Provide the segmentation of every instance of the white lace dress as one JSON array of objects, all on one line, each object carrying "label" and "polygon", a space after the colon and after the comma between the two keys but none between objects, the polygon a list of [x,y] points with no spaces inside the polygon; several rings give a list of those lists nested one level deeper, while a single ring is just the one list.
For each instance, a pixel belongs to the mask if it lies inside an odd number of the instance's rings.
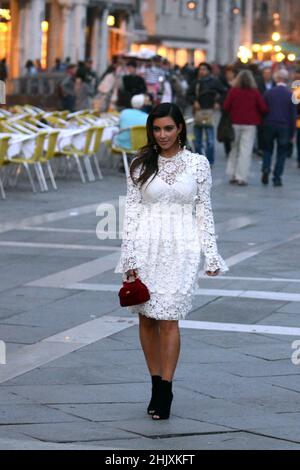
[{"label": "white lace dress", "polygon": [[[192,307],[192,299],[201,269],[201,254],[204,254],[204,270],[214,271],[219,269],[223,272],[228,269],[218,253],[210,198],[211,178],[210,166],[206,157],[184,149],[171,158],[158,156],[159,171],[155,177],[151,176],[142,187],[135,185],[129,176],[127,182],[127,192],[120,259],[114,273],[124,273],[130,269],[137,269],[141,281],[145,283],[150,292],[150,300],[137,306],[127,307],[130,312],[161,320],[175,320],[184,319]],[[140,167],[135,170],[135,177],[140,173]]]}]

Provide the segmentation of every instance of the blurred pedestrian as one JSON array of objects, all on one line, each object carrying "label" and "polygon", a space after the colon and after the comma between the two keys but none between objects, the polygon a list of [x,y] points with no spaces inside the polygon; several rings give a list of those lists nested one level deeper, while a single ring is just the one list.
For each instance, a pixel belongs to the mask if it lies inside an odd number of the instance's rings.
[{"label": "blurred pedestrian", "polygon": [[40,73],[44,71],[43,67],[42,66],[41,61],[40,59],[36,59],[34,62],[35,67],[38,73]]},{"label": "blurred pedestrian", "polygon": [[111,106],[113,99],[113,95],[117,85],[117,79],[116,66],[117,65],[113,64],[108,67],[103,76],[97,88],[98,93],[96,95],[93,101],[93,108],[99,112],[107,112]]},{"label": "blurred pedestrian", "polygon": [[144,74],[146,84],[148,92],[152,94],[154,102],[157,103],[159,102],[159,95],[161,88],[161,84],[163,83],[166,74],[164,69],[162,67],[161,60],[160,56],[155,56],[146,68]]},{"label": "blurred pedestrian", "polygon": [[95,95],[97,91],[97,87],[99,83],[99,79],[97,74],[95,70],[93,68],[93,60],[90,58],[88,58],[85,62],[85,81],[90,84],[93,90],[93,94]]},{"label": "blurred pedestrian", "polygon": [[228,160],[226,172],[230,179],[230,184],[237,184],[241,186],[247,185],[248,178],[256,133],[256,126],[262,123],[262,116],[267,113],[268,109],[264,100],[258,89],[252,73],[248,70],[243,70],[238,74],[228,95],[224,103],[224,111],[230,114],[230,118],[234,129],[234,139]]},{"label": "blurred pedestrian", "polygon": [[58,84],[58,94],[61,101],[61,106],[63,110],[67,110],[70,112],[75,112],[76,102],[75,86],[76,64],[69,64],[66,69],[65,76]]},{"label": "blurred pedestrian", "polygon": [[[195,123],[194,131],[195,135],[195,144],[196,152],[202,154],[204,153],[211,165],[213,165],[215,156],[215,143],[214,120],[214,109],[218,99],[227,92],[219,79],[215,78],[212,74],[212,69],[209,63],[204,62],[199,64],[198,73],[198,77],[190,86],[187,93],[187,97],[189,101],[193,106]],[[203,153],[203,148],[204,134],[205,136],[205,149]]]},{"label": "blurred pedestrian", "polygon": [[263,82],[264,86],[264,92],[265,92],[272,89],[276,84],[273,77],[273,72],[271,67],[264,67],[262,71]]},{"label": "blurred pedestrian", "polygon": [[282,177],[284,170],[285,161],[288,154],[289,144],[295,134],[296,129],[297,109],[296,105],[292,101],[292,91],[288,88],[289,76],[288,70],[280,69],[273,75],[277,86],[266,92],[265,97],[269,110],[264,123],[264,151],[262,169],[262,183],[266,186],[269,182],[269,175],[271,171],[272,159],[275,141],[277,144],[276,162],[273,171],[273,182],[274,186],[282,186]]},{"label": "blurred pedestrian", "polygon": [[8,70],[6,60],[6,58],[3,58],[0,62],[0,80],[4,82],[7,80],[8,74]]},{"label": "blurred pedestrian", "polygon": [[55,64],[52,69],[51,71],[54,72],[63,72],[65,69],[64,65],[62,63],[60,58],[56,58],[55,60]]},{"label": "blurred pedestrian", "polygon": [[175,66],[171,74],[171,85],[173,97],[173,102],[177,104],[184,114],[187,107],[187,105],[188,105],[186,96],[188,87],[188,83],[186,79],[183,75],[181,71],[179,66]]},{"label": "blurred pedestrian", "polygon": [[32,76],[37,74],[37,70],[32,60],[27,60],[25,66],[25,75],[27,75]]},{"label": "blurred pedestrian", "polygon": [[85,73],[81,70],[82,71],[77,71],[75,79],[74,89],[75,93],[75,110],[77,111],[85,109],[92,109],[92,98],[94,94],[94,89],[92,84],[88,80]]},{"label": "blurred pedestrian", "polygon": [[223,108],[225,99],[233,85],[236,76],[236,72],[234,66],[228,65],[224,68],[223,73],[220,77],[221,82],[226,90],[226,95],[222,95],[223,100],[221,102],[221,116],[218,127],[218,134],[222,134],[222,140],[218,140],[223,142],[226,158],[228,158],[230,153],[233,139],[232,123],[230,122],[230,118]]},{"label": "blurred pedestrian", "polygon": [[127,74],[121,77],[120,87],[118,91],[118,99],[117,104],[120,109],[129,108],[131,104],[131,99],[134,95],[146,93],[147,90],[145,80],[141,76],[137,75],[137,62],[134,60],[130,60],[127,65]]}]

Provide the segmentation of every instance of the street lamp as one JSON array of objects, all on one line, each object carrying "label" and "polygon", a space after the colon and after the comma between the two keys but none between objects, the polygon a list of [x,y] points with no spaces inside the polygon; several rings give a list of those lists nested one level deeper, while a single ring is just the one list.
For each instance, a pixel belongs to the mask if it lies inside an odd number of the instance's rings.
[{"label": "street lamp", "polygon": [[111,15],[108,15],[107,20],[107,25],[110,26],[114,26],[115,24],[115,16]]},{"label": "street lamp", "polygon": [[279,32],[274,32],[272,35],[272,39],[274,42],[278,42],[281,38],[281,36]]},{"label": "street lamp", "polygon": [[187,1],[186,3],[186,7],[190,10],[195,10],[197,8],[198,2],[199,1],[194,1],[190,0],[192,1]]},{"label": "street lamp", "polygon": [[240,8],[236,6],[232,8],[232,12],[234,15],[238,15],[240,12]]}]

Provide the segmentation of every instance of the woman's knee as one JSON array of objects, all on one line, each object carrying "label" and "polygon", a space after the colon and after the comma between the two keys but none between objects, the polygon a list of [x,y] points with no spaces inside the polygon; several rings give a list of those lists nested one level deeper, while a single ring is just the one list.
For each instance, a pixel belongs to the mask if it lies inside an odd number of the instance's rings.
[{"label": "woman's knee", "polygon": [[161,332],[163,333],[167,333],[175,331],[179,329],[178,320],[160,320],[159,323],[159,327]]}]

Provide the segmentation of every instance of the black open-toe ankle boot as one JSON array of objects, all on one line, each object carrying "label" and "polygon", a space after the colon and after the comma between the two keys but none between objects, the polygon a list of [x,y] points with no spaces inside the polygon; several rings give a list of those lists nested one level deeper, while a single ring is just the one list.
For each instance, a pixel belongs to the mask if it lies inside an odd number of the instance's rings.
[{"label": "black open-toe ankle boot", "polygon": [[151,376],[152,382],[152,394],[150,402],[147,409],[147,413],[150,415],[153,415],[158,405],[158,400],[159,394],[158,396],[159,389],[159,385],[161,381],[161,376],[153,375],[155,376]]},{"label": "black open-toe ankle boot", "polygon": [[172,386],[172,381],[170,382],[165,380],[161,380],[158,393],[159,393],[158,404],[154,414],[153,413],[152,418],[153,420],[157,420],[168,419],[170,414],[171,404],[173,399]]}]

